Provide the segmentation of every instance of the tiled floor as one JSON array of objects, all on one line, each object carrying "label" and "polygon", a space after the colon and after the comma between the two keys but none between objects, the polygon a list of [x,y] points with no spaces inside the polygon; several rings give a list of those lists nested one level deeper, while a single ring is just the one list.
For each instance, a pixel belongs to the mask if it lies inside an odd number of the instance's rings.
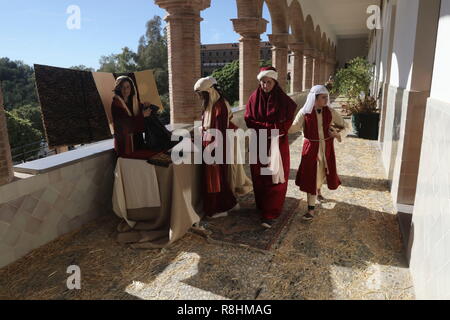
[{"label": "tiled floor", "polygon": [[[338,190],[332,192],[324,188],[323,193],[328,200],[322,204],[314,221],[306,223],[301,220],[301,215],[306,210],[305,195],[299,192],[294,183],[295,175],[299,164],[303,140],[301,136],[291,136],[291,178],[289,185],[288,196],[300,200],[297,213],[282,233],[278,242],[269,252],[227,244],[209,243],[199,235],[188,234],[172,246],[162,250],[134,250],[115,242],[115,228],[118,220],[112,215],[102,218],[86,226],[82,230],[65,236],[35,251],[13,264],[0,270],[0,298],[39,299],[318,299],[414,299],[414,293],[402,246],[400,233],[375,142],[350,137],[336,147],[338,168],[343,184]],[[65,272],[69,265],[78,265],[81,269],[81,290],[68,290],[65,283],[70,275]]]}]

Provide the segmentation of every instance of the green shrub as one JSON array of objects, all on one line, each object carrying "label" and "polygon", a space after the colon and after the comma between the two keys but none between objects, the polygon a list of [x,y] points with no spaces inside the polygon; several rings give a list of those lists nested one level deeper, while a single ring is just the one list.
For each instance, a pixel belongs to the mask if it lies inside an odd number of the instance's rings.
[{"label": "green shrub", "polygon": [[231,105],[233,105],[235,101],[239,101],[239,61],[237,60],[227,64],[222,68],[213,72],[212,76],[216,79],[225,96],[228,100]]},{"label": "green shrub", "polygon": [[373,74],[372,71],[372,66],[367,59],[361,57],[357,57],[349,61],[347,67],[339,70],[336,75],[331,94],[337,94],[346,96],[349,100],[355,101],[357,100],[361,92],[364,92],[366,96],[369,96],[370,90],[370,86]]}]

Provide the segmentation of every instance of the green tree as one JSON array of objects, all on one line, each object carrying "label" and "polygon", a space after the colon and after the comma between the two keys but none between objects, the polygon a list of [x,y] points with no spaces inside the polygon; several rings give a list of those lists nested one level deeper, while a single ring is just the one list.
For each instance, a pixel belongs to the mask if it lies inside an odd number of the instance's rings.
[{"label": "green tree", "polygon": [[117,55],[117,62],[118,72],[133,72],[137,70],[137,54],[127,47],[124,47],[121,53]]},{"label": "green tree", "polygon": [[137,58],[138,70],[146,70],[150,69],[154,70],[154,74],[160,96],[169,92],[168,77],[168,62],[167,39],[166,29],[162,29],[162,21],[159,16],[155,16],[147,22],[145,34],[140,38],[137,53]]},{"label": "green tree", "polygon": [[42,133],[35,129],[33,127],[32,123],[28,120],[23,119],[19,117],[12,112],[6,111],[6,116],[7,122],[8,132],[12,153],[13,158],[23,155],[25,159],[31,158],[37,155],[39,151],[40,147],[40,142],[42,138]]},{"label": "green tree", "polygon": [[104,72],[117,73],[133,72],[137,70],[137,54],[127,47],[123,47],[121,54],[112,54],[108,56],[102,56],[100,59],[100,67],[98,71]]},{"label": "green tree", "polygon": [[260,67],[267,67],[272,66],[272,60],[261,60],[260,63]]},{"label": "green tree", "polygon": [[41,109],[39,106],[35,105],[26,105],[13,109],[11,112],[15,117],[27,120],[31,123],[32,127],[37,130],[42,134],[44,133],[44,129],[43,125]]},{"label": "green tree", "polygon": [[[236,101],[239,101],[239,62],[240,61],[236,60],[227,64],[223,67],[213,72],[212,76],[217,80],[219,86],[228,100],[232,106]],[[260,67],[271,66],[271,61],[261,60],[260,63]]]},{"label": "green tree", "polygon": [[7,111],[25,105],[38,105],[38,102],[35,87],[34,71],[33,68],[25,64],[21,61],[13,61],[8,58],[0,58],[0,83],[4,96],[4,104]]},{"label": "green tree", "polygon": [[84,65],[79,65],[77,66],[73,66],[68,69],[70,69],[84,71],[94,72],[95,70],[94,68],[90,68]]},{"label": "green tree", "polygon": [[217,80],[219,86],[222,90],[229,103],[232,105],[239,100],[239,62],[240,61],[236,60],[232,62],[225,65],[224,67],[213,72],[212,76]]},{"label": "green tree", "polygon": [[97,70],[100,72],[107,72],[112,73],[117,72],[117,55],[113,54],[106,56],[101,56],[100,61],[99,59],[100,68]]},{"label": "green tree", "polygon": [[346,68],[341,69],[336,73],[335,80],[333,85],[332,94],[338,94],[343,95],[347,97],[352,100],[356,101],[362,91],[367,95],[369,95],[370,89],[370,85],[372,77],[372,66],[369,61],[365,58],[361,57],[357,57],[349,61]]},{"label": "green tree", "polygon": [[[7,58],[0,58],[0,83],[4,97],[4,102],[7,120],[9,138],[12,149],[20,147],[31,143],[35,143],[34,148],[39,148],[39,142],[43,136],[44,131],[41,117],[41,113],[37,98],[34,73],[34,69],[20,61],[13,61]],[[30,150],[34,147],[26,147],[25,150],[29,152],[29,156],[35,155]]]}]

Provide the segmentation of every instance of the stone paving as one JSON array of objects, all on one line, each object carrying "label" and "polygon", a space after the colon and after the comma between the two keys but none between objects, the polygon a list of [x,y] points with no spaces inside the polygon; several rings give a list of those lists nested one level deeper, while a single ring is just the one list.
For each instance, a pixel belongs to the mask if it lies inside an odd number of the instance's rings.
[{"label": "stone paving", "polygon": [[[32,252],[20,260],[0,270],[0,299],[301,299],[414,299],[414,292],[403,248],[399,229],[382,167],[376,142],[350,137],[336,145],[338,168],[343,184],[337,191],[322,190],[326,200],[320,205],[316,218],[311,222],[303,222],[301,216],[306,210],[306,196],[298,190],[294,182],[300,159],[303,140],[301,135],[292,135],[291,140],[291,174],[287,196],[299,202],[297,211],[285,228],[274,246],[268,251],[226,243],[210,242],[200,235],[189,233],[169,248],[150,250],[134,250],[115,241],[115,231],[118,221],[113,215],[99,219],[82,228]],[[67,277],[66,268],[74,264],[80,266],[82,273],[82,290],[68,290],[66,286]]]}]

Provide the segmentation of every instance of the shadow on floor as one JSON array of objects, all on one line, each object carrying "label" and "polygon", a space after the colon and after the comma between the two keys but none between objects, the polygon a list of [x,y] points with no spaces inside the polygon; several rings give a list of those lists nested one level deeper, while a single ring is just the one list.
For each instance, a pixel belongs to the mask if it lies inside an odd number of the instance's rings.
[{"label": "shadow on floor", "polygon": [[[369,209],[364,207],[343,202],[338,202],[332,199],[326,199],[317,210],[317,215],[312,222],[303,222],[300,218],[294,221],[290,228],[297,228],[298,233],[293,244],[297,250],[312,258],[316,258],[322,255],[332,258],[331,263],[342,266],[354,268],[365,267],[367,263],[372,263],[397,267],[407,267],[402,244],[401,237],[396,215]],[[302,200],[299,209],[300,215],[307,210],[307,204]]]},{"label": "shadow on floor", "polygon": [[[389,181],[384,179],[379,179],[367,178],[355,176],[350,176],[338,174],[341,181],[341,186],[346,187],[375,191],[385,192],[390,190]],[[289,180],[295,181],[297,176],[298,168],[291,168],[290,171]]]},{"label": "shadow on floor", "polygon": [[390,187],[389,185],[389,181],[385,179],[378,179],[366,178],[355,176],[339,175],[343,186],[348,187],[368,190],[386,192],[384,191],[389,191]]}]

